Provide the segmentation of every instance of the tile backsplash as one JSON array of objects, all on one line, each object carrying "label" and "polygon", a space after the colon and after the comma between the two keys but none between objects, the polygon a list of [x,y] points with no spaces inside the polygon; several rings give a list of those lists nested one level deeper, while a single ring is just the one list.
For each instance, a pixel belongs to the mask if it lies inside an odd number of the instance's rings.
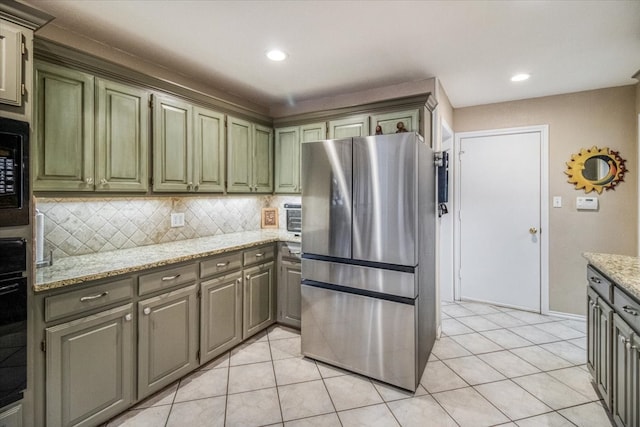
[{"label": "tile backsplash", "polygon": [[[260,229],[261,207],[279,207],[279,224],[281,228],[286,228],[284,203],[300,203],[300,196],[260,196],[178,197],[86,198],[37,198],[36,207],[45,217],[44,233],[45,239],[45,252],[53,251],[54,259],[70,256],[107,251],[243,231]],[[170,228],[170,213],[185,213],[185,227]]]}]

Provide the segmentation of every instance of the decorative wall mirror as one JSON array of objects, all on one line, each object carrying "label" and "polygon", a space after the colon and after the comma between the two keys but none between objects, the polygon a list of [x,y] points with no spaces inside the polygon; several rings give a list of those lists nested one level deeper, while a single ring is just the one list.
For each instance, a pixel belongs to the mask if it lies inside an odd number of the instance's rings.
[{"label": "decorative wall mirror", "polygon": [[623,182],[626,171],[625,160],[620,157],[619,152],[611,150],[606,147],[600,148],[594,146],[589,149],[581,149],[578,154],[573,154],[570,161],[566,163],[568,167],[565,172],[569,177],[568,182],[574,184],[577,190],[584,189],[586,194],[594,190],[601,194],[604,188],[605,190],[615,189],[619,182]]}]

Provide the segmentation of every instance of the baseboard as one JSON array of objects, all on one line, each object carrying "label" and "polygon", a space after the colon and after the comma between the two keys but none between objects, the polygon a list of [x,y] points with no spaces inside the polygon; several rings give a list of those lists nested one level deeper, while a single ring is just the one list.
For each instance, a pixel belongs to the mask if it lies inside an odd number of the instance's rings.
[{"label": "baseboard", "polygon": [[587,316],[568,313],[552,311],[549,311],[549,312],[545,314],[552,316],[559,317],[571,320],[586,321],[586,317]]}]

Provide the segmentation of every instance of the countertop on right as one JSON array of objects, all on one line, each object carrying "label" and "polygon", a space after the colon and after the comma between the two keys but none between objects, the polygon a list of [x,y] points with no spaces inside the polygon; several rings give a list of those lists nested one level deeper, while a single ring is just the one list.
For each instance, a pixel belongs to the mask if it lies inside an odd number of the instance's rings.
[{"label": "countertop on right", "polygon": [[612,280],[618,285],[640,300],[640,258],[631,256],[611,254],[586,252],[582,254],[589,262],[592,265]]}]

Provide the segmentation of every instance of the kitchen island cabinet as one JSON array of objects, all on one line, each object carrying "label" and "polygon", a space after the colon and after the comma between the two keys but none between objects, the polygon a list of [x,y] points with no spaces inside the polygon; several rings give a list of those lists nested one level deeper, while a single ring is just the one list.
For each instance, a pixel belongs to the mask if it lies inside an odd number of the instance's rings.
[{"label": "kitchen island cabinet", "polygon": [[633,257],[603,254],[587,253],[583,255],[589,260],[588,275],[588,316],[587,365],[599,392],[610,410],[617,427],[637,427],[640,422],[639,410],[640,404],[640,273],[640,259]]}]

